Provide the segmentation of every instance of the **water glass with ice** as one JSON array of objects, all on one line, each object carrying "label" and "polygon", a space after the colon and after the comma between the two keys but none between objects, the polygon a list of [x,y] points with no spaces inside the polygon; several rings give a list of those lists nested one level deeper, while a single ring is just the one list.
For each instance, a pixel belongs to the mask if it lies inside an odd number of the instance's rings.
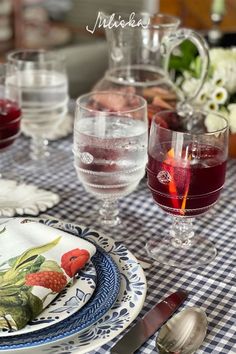
[{"label": "water glass with ice", "polygon": [[88,192],[95,196],[102,204],[99,210],[99,221],[104,226],[113,226],[120,223],[119,212],[117,204],[118,199],[123,197],[134,191],[137,186],[144,175],[147,158],[148,125],[147,116],[147,104],[145,99],[140,96],[130,94],[126,94],[113,91],[107,92],[99,91],[101,92],[94,92],[81,96],[76,103],[76,110],[74,130],[74,162],[78,177],[80,181]]},{"label": "water glass with ice", "polygon": [[22,120],[22,126],[31,138],[31,158],[38,161],[43,160],[49,156],[47,134],[53,131],[63,120],[67,114],[68,100],[68,80],[65,68],[65,61],[63,57],[54,52],[50,52],[45,50],[16,50],[8,54],[8,63],[17,69],[17,74],[12,75],[8,80],[11,85],[19,86],[21,90],[22,111],[23,115]]}]

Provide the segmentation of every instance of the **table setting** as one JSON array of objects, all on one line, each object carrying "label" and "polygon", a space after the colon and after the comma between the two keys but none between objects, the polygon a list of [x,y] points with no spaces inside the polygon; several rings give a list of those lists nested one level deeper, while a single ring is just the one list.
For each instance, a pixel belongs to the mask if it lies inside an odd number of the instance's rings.
[{"label": "table setting", "polygon": [[[236,164],[234,159],[228,155],[229,135],[234,133],[232,106],[236,91],[230,91],[230,98],[222,80],[217,88],[218,105],[210,106],[214,89],[206,84],[217,77],[211,69],[213,55],[203,37],[193,30],[180,28],[180,19],[168,15],[158,14],[149,17],[137,14],[141,27],[106,28],[111,63],[106,73],[91,91],[73,100],[69,98],[64,59],[43,50],[32,51],[20,50],[10,53],[4,70],[4,80],[0,82],[0,143],[1,162],[0,195],[0,353],[70,354],[193,353],[233,353],[235,349],[235,256],[236,252],[235,227],[235,192]],[[14,136],[7,124],[13,123],[5,118],[17,113],[22,135],[13,120]],[[183,67],[181,59],[190,52],[188,64]]]}]

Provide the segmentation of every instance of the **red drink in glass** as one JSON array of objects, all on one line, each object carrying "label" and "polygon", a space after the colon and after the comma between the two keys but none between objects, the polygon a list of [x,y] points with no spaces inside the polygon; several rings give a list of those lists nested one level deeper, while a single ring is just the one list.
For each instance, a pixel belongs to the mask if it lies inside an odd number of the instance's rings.
[{"label": "red drink in glass", "polygon": [[20,125],[21,111],[17,103],[11,100],[7,99],[0,99],[0,150],[4,149],[11,145],[20,133]]},{"label": "red drink in glass", "polygon": [[148,185],[155,201],[162,209],[171,214],[183,216],[195,216],[206,212],[218,199],[225,180],[226,164],[223,152],[219,148],[205,144],[197,145],[197,152],[193,149],[191,145],[187,148],[183,149],[182,154],[185,158],[176,159],[173,155],[168,157],[168,151],[172,150],[167,145],[163,150],[167,151],[166,157],[161,153],[154,158],[149,153],[149,158],[147,167]]}]

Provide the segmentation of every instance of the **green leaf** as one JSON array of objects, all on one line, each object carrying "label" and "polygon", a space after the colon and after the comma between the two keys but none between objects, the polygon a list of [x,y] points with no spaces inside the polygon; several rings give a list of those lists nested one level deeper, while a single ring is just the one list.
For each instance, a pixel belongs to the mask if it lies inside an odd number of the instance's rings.
[{"label": "green leaf", "polygon": [[9,325],[11,326],[15,323],[17,329],[21,329],[31,320],[40,313],[41,313],[43,309],[43,305],[42,301],[38,297],[34,295],[29,291],[18,291],[17,297],[16,295],[14,295],[0,298],[0,328],[8,328],[8,321],[6,321],[6,316],[9,315],[12,317],[13,321],[11,321]]},{"label": "green leaf", "polygon": [[[18,257],[19,256],[14,256],[16,257],[13,257],[7,260],[0,264],[0,268],[5,265],[7,265],[11,267],[13,266],[16,261]],[[6,271],[5,269],[4,272]]]},{"label": "green leaf", "polygon": [[[37,266],[36,269],[38,269],[40,263],[37,263],[37,258],[39,254],[45,252],[54,247],[57,245],[61,238],[62,237],[58,237],[51,242],[40,246],[38,247],[31,248],[22,253],[22,255],[18,256],[13,264],[13,266],[2,275],[2,279],[1,286],[6,286],[15,282],[17,277],[17,280],[21,280],[19,278],[23,278],[26,271],[30,272],[29,271],[28,269],[32,266],[35,261]],[[24,271],[23,273],[21,272]]]},{"label": "green leaf", "polygon": [[60,272],[64,273],[63,272],[61,268],[56,261],[51,260],[47,260],[43,263],[42,264],[40,268],[40,271],[51,271]]},{"label": "green leaf", "polygon": [[19,288],[13,285],[8,287],[2,288],[0,288],[0,303],[1,303],[6,295],[6,297],[10,296],[13,296],[18,294],[19,290]]},{"label": "green leaf", "polygon": [[31,319],[35,318],[36,316],[42,312],[43,308],[43,304],[42,300],[30,292],[27,292],[28,300],[28,304],[30,307],[32,315],[31,314]]},{"label": "green leaf", "polygon": [[30,265],[29,269],[29,273],[34,273],[38,271],[43,263],[45,262],[45,257],[41,255],[39,255],[33,264]]},{"label": "green leaf", "polygon": [[6,231],[6,227],[5,227],[0,231],[0,235],[1,234]]},{"label": "green leaf", "polygon": [[179,47],[180,53],[177,55],[172,54],[170,58],[169,70],[170,69],[174,69],[179,72],[182,72],[186,70],[191,72],[190,66],[191,64],[198,54],[197,48],[195,46],[191,41],[187,40],[186,40],[181,43]]},{"label": "green leaf", "polygon": [[27,250],[19,257],[18,258],[14,265],[13,269],[20,269],[23,267],[25,267],[28,262],[32,262],[38,255],[49,250],[57,245],[61,238],[62,237],[58,237],[51,242],[40,246],[38,247],[34,247]]}]

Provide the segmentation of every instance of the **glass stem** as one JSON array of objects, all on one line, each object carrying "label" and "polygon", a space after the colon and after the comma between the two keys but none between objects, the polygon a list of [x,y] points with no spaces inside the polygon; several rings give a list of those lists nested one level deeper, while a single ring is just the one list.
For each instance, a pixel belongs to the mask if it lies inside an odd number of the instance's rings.
[{"label": "glass stem", "polygon": [[176,247],[186,247],[191,246],[192,240],[194,236],[193,225],[193,218],[178,217],[174,217],[173,220],[172,226],[170,231],[170,235],[172,238],[172,244]]},{"label": "glass stem", "polygon": [[103,225],[107,225],[112,226],[118,225],[120,223],[120,219],[118,216],[119,213],[118,204],[117,200],[107,200],[103,201],[102,205],[99,211],[100,216],[100,220]]},{"label": "glass stem", "polygon": [[31,153],[30,155],[32,159],[37,161],[38,160],[44,159],[45,157],[49,156],[48,147],[48,140],[41,136],[35,135],[32,137],[31,146]]}]

